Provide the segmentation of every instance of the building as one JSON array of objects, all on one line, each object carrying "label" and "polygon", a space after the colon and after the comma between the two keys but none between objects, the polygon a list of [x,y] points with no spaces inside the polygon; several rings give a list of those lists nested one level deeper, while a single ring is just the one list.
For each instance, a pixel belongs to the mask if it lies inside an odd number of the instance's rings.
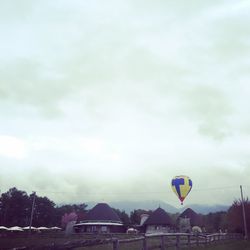
[{"label": "building", "polygon": [[84,219],[78,223],[74,225],[74,228],[76,232],[97,233],[120,233],[125,232],[125,228],[122,222],[116,213],[108,204],[104,203],[98,203],[97,205],[90,210],[89,210]]},{"label": "building", "polygon": [[170,217],[167,213],[166,211],[159,207],[150,215],[145,220],[145,215],[140,219],[144,220],[144,221],[141,226],[142,231],[148,234],[155,233],[166,233],[170,232],[173,227],[173,225],[172,221]]},{"label": "building", "polygon": [[195,226],[201,227],[202,221],[201,216],[199,215],[194,211],[190,208],[188,208],[182,212],[179,216],[177,220],[177,224],[179,228],[180,232],[191,232],[192,228]]}]

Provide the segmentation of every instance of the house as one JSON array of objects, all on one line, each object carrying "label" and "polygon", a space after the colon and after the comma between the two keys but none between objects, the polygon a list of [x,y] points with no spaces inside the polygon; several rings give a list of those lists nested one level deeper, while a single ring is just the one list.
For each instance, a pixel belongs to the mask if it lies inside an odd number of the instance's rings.
[{"label": "house", "polygon": [[177,224],[179,228],[180,232],[191,232],[191,231],[194,226],[199,227],[201,226],[202,222],[201,216],[199,215],[194,211],[190,208],[188,208],[182,212],[177,219]]},{"label": "house", "polygon": [[141,227],[142,231],[148,234],[155,233],[168,233],[172,229],[173,225],[172,221],[170,217],[167,213],[166,211],[159,207],[150,215],[146,218],[145,217],[147,216],[143,215],[141,219],[143,221],[144,219],[144,222],[141,223]]},{"label": "house", "polygon": [[74,228],[76,232],[97,233],[120,233],[125,232],[125,228],[121,220],[116,213],[108,204],[104,203],[98,203],[97,205],[90,210],[89,210],[84,219],[78,223],[74,225]]}]

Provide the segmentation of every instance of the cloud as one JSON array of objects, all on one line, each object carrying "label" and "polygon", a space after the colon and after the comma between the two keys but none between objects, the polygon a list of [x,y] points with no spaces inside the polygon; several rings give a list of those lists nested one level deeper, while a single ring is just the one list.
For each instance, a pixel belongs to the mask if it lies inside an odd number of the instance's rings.
[{"label": "cloud", "polygon": [[17,159],[22,159],[26,157],[28,152],[28,150],[27,143],[23,140],[12,136],[0,135],[0,155],[6,157]]},{"label": "cloud", "polygon": [[[16,185],[50,194],[59,202],[83,199],[122,199],[137,190],[139,195],[134,194],[133,199],[156,198],[174,200],[168,186],[172,177],[178,174],[187,174],[194,180],[197,190],[189,201],[196,202],[217,202],[223,199],[211,191],[207,191],[208,198],[198,191],[204,184],[204,180],[211,179],[214,186],[237,186],[240,182],[248,183],[249,160],[248,147],[250,126],[249,111],[249,57],[250,42],[248,31],[249,17],[248,13],[249,5],[247,1],[196,2],[136,1],[85,2],[75,0],[55,2],[47,1],[25,2],[25,4],[1,3],[1,31],[0,90],[1,132],[3,145],[8,144],[10,149],[2,147],[0,154],[5,166],[2,172],[3,188]],[[238,193],[234,191],[225,195],[225,203]]]},{"label": "cloud", "polygon": [[216,139],[222,139],[228,136],[232,133],[228,119],[233,113],[233,109],[230,104],[228,97],[219,89],[214,87],[198,85],[194,87],[187,90],[184,96],[188,111],[186,112],[192,119],[196,120],[199,127],[200,132],[205,135],[211,136]]}]

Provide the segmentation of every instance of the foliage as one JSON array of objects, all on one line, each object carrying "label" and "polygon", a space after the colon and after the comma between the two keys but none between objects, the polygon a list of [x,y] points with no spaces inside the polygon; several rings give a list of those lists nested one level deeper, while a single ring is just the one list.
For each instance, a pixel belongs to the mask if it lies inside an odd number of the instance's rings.
[{"label": "foliage", "polygon": [[135,225],[139,225],[141,220],[141,215],[144,214],[149,214],[149,216],[152,212],[151,210],[147,211],[148,210],[139,209],[135,209],[137,210],[133,210],[130,214],[130,216],[131,224]]},{"label": "foliage", "polygon": [[[244,232],[243,214],[242,209],[242,204],[241,200],[235,200],[230,208],[229,207],[228,214],[228,219],[230,227],[229,226],[230,231],[242,233]],[[246,218],[248,233],[250,230],[250,203],[248,199],[248,198],[243,201],[244,203]]]},{"label": "foliage", "polygon": [[113,209],[117,214],[125,226],[129,226],[131,224],[129,216],[124,210],[122,211],[118,209],[113,208]]},{"label": "foliage", "polygon": [[[54,216],[56,211],[54,202],[50,200],[46,197],[41,197],[37,196],[35,199],[35,203],[33,221],[33,226],[42,226],[46,225],[46,226],[50,227],[55,225],[56,221],[54,221]],[[33,195],[29,196],[32,197]]]},{"label": "foliage", "polygon": [[[13,226],[28,226],[30,222],[32,204],[34,196],[34,194],[28,195],[26,192],[13,187],[6,192],[1,194],[0,199],[0,224],[8,227]],[[80,221],[83,220],[87,211],[86,209],[87,205],[83,203],[81,204],[67,204],[56,207],[55,203],[46,197],[41,197],[37,195],[35,197],[35,203],[33,221],[32,226],[61,226],[62,221],[64,226],[66,219],[69,220],[72,215]],[[228,229],[229,231],[242,233],[244,230],[241,200],[235,200],[227,212],[221,212],[211,213],[202,216],[202,227],[204,226],[207,232],[218,232],[220,229],[224,231]],[[137,209],[132,211],[129,216],[126,212],[118,209],[114,209],[123,222],[126,226],[135,225],[139,225],[141,220],[141,215],[146,213],[150,215],[153,211],[148,211],[141,209]],[[250,203],[247,198],[244,202],[246,217],[249,233],[250,231]],[[175,214],[171,217],[176,218],[179,214]]]},{"label": "foliage", "polygon": [[[8,227],[13,226],[28,226],[30,222],[32,206],[34,194],[29,195],[24,191],[19,190],[15,187],[10,189],[5,193],[0,196],[0,224]],[[78,205],[75,204],[71,205],[65,205],[56,207],[54,202],[46,197],[41,197],[36,194],[35,199],[34,213],[32,225],[37,227],[40,226],[48,226],[46,227],[55,226],[61,226],[61,222],[62,216],[68,213],[76,213],[78,218],[82,218],[86,212],[87,205],[83,203]]]},{"label": "foliage", "polygon": [[225,212],[221,211],[221,212],[210,213],[202,216],[203,221],[202,226],[205,227],[206,231],[209,232],[219,232],[220,230],[224,231],[228,229],[227,216],[227,212]]},{"label": "foliage", "polygon": [[67,224],[72,221],[77,221],[77,214],[74,212],[70,212],[72,213],[66,213],[62,216],[61,223],[62,227],[65,228],[66,228]]},{"label": "foliage", "polygon": [[65,227],[66,226],[64,222],[63,221],[63,216],[67,215],[65,214],[75,213],[77,216],[77,220],[79,221],[83,220],[85,215],[87,211],[86,209],[87,205],[83,203],[81,204],[71,204],[73,205],[68,204],[56,207],[56,213],[57,221],[61,221],[60,222],[59,226]]},{"label": "foliage", "polygon": [[31,207],[31,202],[30,198],[27,194],[26,192],[18,190],[15,187],[10,189],[7,192],[2,194],[0,200],[1,207],[0,208],[0,224],[8,226],[13,226],[18,225],[22,226],[27,225],[29,218]]}]

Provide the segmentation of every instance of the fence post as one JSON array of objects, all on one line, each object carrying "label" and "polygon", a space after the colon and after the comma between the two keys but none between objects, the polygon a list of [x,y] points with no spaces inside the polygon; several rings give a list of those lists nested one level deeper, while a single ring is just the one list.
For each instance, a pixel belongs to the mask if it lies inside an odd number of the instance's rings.
[{"label": "fence post", "polygon": [[191,236],[190,235],[186,236],[188,237],[188,243],[187,244],[189,248],[190,246],[191,240]]},{"label": "fence post", "polygon": [[165,250],[165,239],[163,234],[161,237],[161,250]]},{"label": "fence post", "polygon": [[208,245],[208,238],[209,237],[205,236],[205,246]]},{"label": "fence post", "polygon": [[146,235],[143,240],[143,250],[147,250],[147,244]]},{"label": "fence post", "polygon": [[179,249],[180,243],[180,236],[178,235],[176,235],[176,249]]},{"label": "fence post", "polygon": [[211,245],[212,241],[211,240],[211,236],[209,235],[205,236],[208,238],[208,244]]},{"label": "fence post", "polygon": [[114,239],[113,242],[113,250],[119,250],[119,240],[118,239]]},{"label": "fence post", "polygon": [[199,246],[199,237],[197,233],[196,238],[196,246]]}]

